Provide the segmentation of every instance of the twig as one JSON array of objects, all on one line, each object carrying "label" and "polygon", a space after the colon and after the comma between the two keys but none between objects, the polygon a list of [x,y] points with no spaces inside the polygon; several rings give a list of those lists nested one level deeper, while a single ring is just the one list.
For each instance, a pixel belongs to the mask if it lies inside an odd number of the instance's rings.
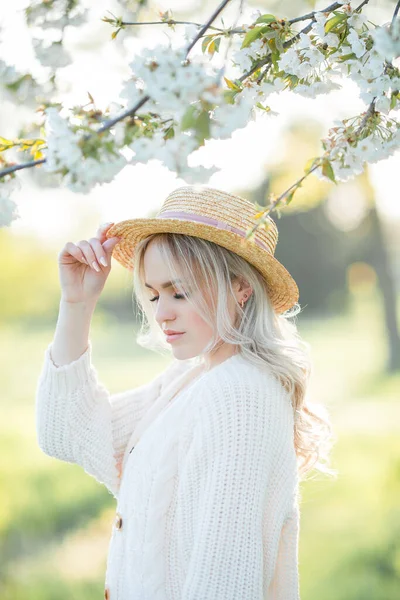
[{"label": "twig", "polygon": [[356,137],[361,133],[370,117],[374,115],[375,109],[375,105],[376,97],[374,97],[369,106],[359,126],[355,132],[354,131],[353,137]]},{"label": "twig", "polygon": [[[109,129],[118,122],[128,117],[132,116],[151,98],[147,95],[140,99],[134,107],[125,111],[119,116],[109,120],[104,123],[96,132],[96,134],[101,133]],[[88,137],[91,137],[95,134],[92,134]]]},{"label": "twig", "polygon": [[[321,166],[319,160],[309,171],[294,183],[288,188],[275,200],[267,208],[268,212],[266,212],[267,215],[274,210],[277,205],[294,189],[300,186],[301,183],[315,170]],[[355,138],[361,133],[367,122],[370,117],[374,114],[375,110],[375,104],[376,98],[374,98],[370,104],[359,126],[354,133]],[[260,225],[260,223],[256,223],[248,234],[251,235]]]},{"label": "twig", "polygon": [[0,177],[2,177],[22,169],[36,166],[46,162],[46,159],[39,159],[41,160],[32,161],[28,163],[24,163],[10,166],[5,168],[0,171]]},{"label": "twig", "polygon": [[[172,19],[164,21],[142,22],[129,22],[121,21],[123,22],[118,22],[118,26],[128,26],[151,25],[193,25],[198,27],[202,27],[202,24],[188,21],[179,21]],[[244,28],[237,28],[224,29],[213,26],[209,26],[208,28],[224,34],[228,35],[244,33]]]},{"label": "twig", "polygon": [[[88,138],[92,137],[109,129],[114,126],[117,122],[121,121],[128,117],[132,116],[151,98],[147,95],[140,99],[135,106],[116,117],[107,121],[94,133],[87,136]],[[224,0],[214,12],[207,22],[197,34],[190,44],[186,51],[186,57],[197,42],[230,1],[231,0]],[[39,161],[32,161],[28,163],[23,163],[18,165],[14,165],[0,171],[0,178],[6,175],[22,169],[29,168],[46,162],[46,158]]]},{"label": "twig", "polygon": [[[315,170],[321,165],[318,163],[312,167],[309,171],[294,183],[281,194],[277,199],[272,202],[272,204],[267,207],[267,211],[265,211],[266,215],[273,211],[281,200],[291,192],[293,188],[299,187],[302,182]],[[261,223],[256,223],[249,232],[249,236],[255,231],[257,230]]]},{"label": "twig", "polygon": [[291,19],[287,23],[291,24],[305,20],[311,19],[315,19],[315,14],[320,12],[322,13],[327,12],[331,12],[343,6],[340,3],[336,2],[326,8],[319,11],[313,11],[305,15]]},{"label": "twig", "polygon": [[[343,5],[335,3],[319,11],[314,11],[303,16],[288,21],[289,24],[299,21],[308,19],[312,20],[309,24],[291,38],[282,44],[285,50],[292,45],[299,39],[301,34],[307,34],[310,30],[315,19],[316,12],[331,12],[337,8],[341,7]],[[239,81],[243,81],[260,68],[270,64],[272,60],[270,54],[259,61],[246,73],[239,78]],[[355,10],[356,13],[358,11],[371,0],[364,0]],[[258,78],[262,80],[262,77]]]},{"label": "twig", "polygon": [[[198,27],[202,27],[202,24],[186,21],[178,21],[171,19],[164,21],[142,22],[118,22],[118,26],[128,26],[151,25],[193,25]],[[224,32],[224,30],[220,28],[214,26],[210,26],[209,28],[217,31]]]},{"label": "twig", "polygon": [[398,0],[398,1],[395,8],[391,23],[390,27],[392,30],[395,21],[399,12],[400,8],[400,0]]},{"label": "twig", "polygon": [[225,7],[231,0],[223,0],[214,12],[209,19],[203,26],[189,45],[189,46],[186,52],[186,58],[191,50],[206,30],[210,27],[211,23],[215,20]]}]

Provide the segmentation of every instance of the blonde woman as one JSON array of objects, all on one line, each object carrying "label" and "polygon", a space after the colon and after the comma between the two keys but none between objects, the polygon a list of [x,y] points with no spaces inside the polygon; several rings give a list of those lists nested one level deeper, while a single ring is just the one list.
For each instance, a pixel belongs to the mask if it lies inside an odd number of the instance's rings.
[{"label": "blonde woman", "polygon": [[[110,541],[104,595],[111,600],[298,600],[300,596],[298,565],[299,519],[299,481],[313,468],[332,473],[326,465],[331,431],[329,419],[312,411],[305,398],[310,369],[309,349],[289,319],[299,313],[298,289],[289,272],[273,257],[279,233],[272,218],[256,232],[253,243],[245,240],[245,234],[254,224],[254,206],[248,200],[212,188],[189,186],[171,192],[155,218],[129,220],[99,229],[96,237],[75,244],[68,242],[58,256],[62,295],[54,339],[46,351],[36,399],[38,444],[45,454],[78,465],[108,488],[117,501],[116,516]],[[171,351],[172,363],[149,384],[112,395],[104,388],[91,361],[90,320],[111,268],[111,256],[133,272],[133,287],[143,318],[138,344],[156,351]]]}]

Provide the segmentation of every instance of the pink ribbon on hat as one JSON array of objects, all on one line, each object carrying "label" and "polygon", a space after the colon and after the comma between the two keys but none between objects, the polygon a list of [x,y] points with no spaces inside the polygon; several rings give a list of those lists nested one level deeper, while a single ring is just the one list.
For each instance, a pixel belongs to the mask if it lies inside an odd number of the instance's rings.
[{"label": "pink ribbon on hat", "polygon": [[[211,225],[219,229],[225,230],[239,235],[243,238],[245,238],[246,232],[245,230],[237,228],[228,224],[224,222],[219,221],[213,218],[191,213],[188,213],[180,211],[166,211],[156,217],[158,218],[174,218],[187,220],[206,224]],[[260,247],[267,251],[271,253],[267,245],[258,239],[253,237],[254,242]]]}]

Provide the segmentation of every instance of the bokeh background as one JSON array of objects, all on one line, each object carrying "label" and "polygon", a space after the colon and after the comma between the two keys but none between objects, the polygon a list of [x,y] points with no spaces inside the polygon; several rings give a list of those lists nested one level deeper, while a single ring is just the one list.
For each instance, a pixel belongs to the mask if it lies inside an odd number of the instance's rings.
[{"label": "bokeh background", "polygon": [[[400,598],[400,366],[399,317],[400,260],[400,204],[398,180],[400,154],[368,168],[353,181],[335,186],[311,176],[278,219],[279,239],[276,255],[298,282],[303,310],[296,320],[301,335],[311,344],[314,367],[308,398],[327,405],[338,440],[332,452],[332,466],[340,472],[336,480],[319,475],[302,484],[301,523],[299,565],[302,600],[394,600]],[[21,217],[8,228],[0,229],[0,354],[0,596],[2,600],[89,600],[102,597],[108,544],[116,506],[108,491],[77,466],[46,457],[37,446],[35,423],[35,393],[45,351],[55,332],[60,294],[56,256],[66,242],[92,237],[102,222],[154,215],[171,189],[186,184],[153,160],[147,164],[126,168],[113,183],[96,188],[88,195],[78,195],[51,184],[41,172],[21,172],[22,187],[15,197]],[[335,119],[357,114],[363,107],[353,86],[344,81],[343,90],[314,100],[283,94],[274,107],[281,116],[253,121],[229,140],[209,143],[200,151],[200,162],[221,168],[208,183],[264,204],[270,191],[279,194],[302,175],[305,161],[321,151],[320,141]],[[122,3],[102,1],[85,3],[92,10],[87,25],[65,30],[65,44],[75,61],[58,73],[60,94],[66,104],[86,103],[88,90],[101,107],[116,98],[134,52],[144,45],[153,45],[173,34],[163,26],[125,30],[112,42],[110,27],[100,20],[108,10],[118,15],[132,15]],[[135,340],[137,329],[130,274],[115,262],[92,322],[93,363],[102,382],[113,394],[149,381],[170,362],[170,358],[140,349]],[[32,32],[24,26],[23,9],[29,2],[18,0],[0,7],[0,55],[20,69],[37,69],[31,46]],[[173,9],[174,18],[203,22],[217,2],[163,1],[140,8],[138,20],[157,20],[157,10]],[[32,117],[32,108],[0,96],[0,135],[13,138]],[[290,17],[323,7],[325,3],[270,1],[246,4],[241,21],[248,22],[255,9]],[[389,22],[396,2],[373,1],[367,10],[373,23]],[[223,18],[226,24],[237,15],[238,3],[234,2]]]}]

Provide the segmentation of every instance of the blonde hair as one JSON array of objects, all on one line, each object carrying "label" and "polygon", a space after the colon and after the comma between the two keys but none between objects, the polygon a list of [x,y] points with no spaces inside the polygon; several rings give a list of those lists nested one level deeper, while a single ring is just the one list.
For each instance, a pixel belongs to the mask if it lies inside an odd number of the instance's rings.
[{"label": "blonde hair", "polygon": [[[141,240],[135,248],[133,268],[133,286],[137,304],[142,316],[141,328],[136,340],[140,346],[163,353],[171,348],[153,317],[153,309],[144,285],[144,258],[146,247],[154,239],[174,279],[182,279],[189,294],[186,299],[212,328],[215,334],[203,350],[204,354],[214,350],[224,343],[238,345],[241,355],[253,364],[264,367],[268,365],[269,369],[289,393],[294,411],[294,443],[297,459],[299,478],[305,479],[305,475],[314,468],[327,475],[336,476],[338,471],[329,468],[329,453],[337,438],[333,434],[328,412],[325,406],[306,401],[306,392],[312,369],[309,344],[300,338],[296,325],[289,320],[302,311],[298,303],[288,311],[280,315],[274,310],[270,300],[266,281],[255,267],[235,253],[215,243],[189,235],[172,233],[155,233]],[[235,299],[232,281],[247,281],[252,289],[252,293],[242,309],[237,302],[237,319],[233,325],[228,309],[228,298],[231,294]],[[202,363],[202,354],[194,362]],[[206,297],[204,290],[212,291]]]}]

